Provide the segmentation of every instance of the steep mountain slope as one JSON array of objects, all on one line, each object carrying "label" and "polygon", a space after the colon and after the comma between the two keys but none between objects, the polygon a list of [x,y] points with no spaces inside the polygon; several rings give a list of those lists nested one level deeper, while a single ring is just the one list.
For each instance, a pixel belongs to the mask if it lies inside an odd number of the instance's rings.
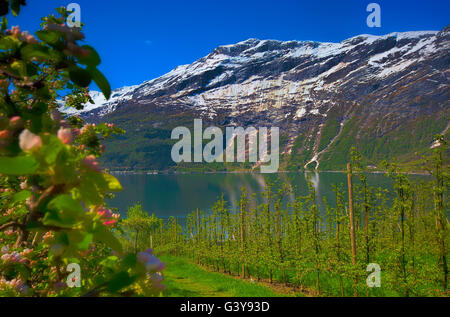
[{"label": "steep mountain slope", "polygon": [[114,122],[128,131],[127,135],[108,143],[107,165],[117,169],[166,169],[174,165],[170,158],[170,133],[173,127],[180,125],[191,127],[194,118],[203,118],[205,125],[232,126],[279,126],[282,133],[283,169],[293,169],[316,166],[322,169],[342,168],[347,160],[350,147],[355,144],[363,154],[367,164],[377,164],[384,159],[397,159],[403,162],[411,161],[431,147],[433,135],[449,129],[450,26],[440,31],[394,33],[383,36],[360,35],[339,43],[329,43],[264,40],[251,39],[232,45],[220,46],[208,55],[189,65],[181,65],[165,75],[137,86],[124,88],[113,92],[113,101],[100,101],[81,115],[89,121],[107,121]]}]

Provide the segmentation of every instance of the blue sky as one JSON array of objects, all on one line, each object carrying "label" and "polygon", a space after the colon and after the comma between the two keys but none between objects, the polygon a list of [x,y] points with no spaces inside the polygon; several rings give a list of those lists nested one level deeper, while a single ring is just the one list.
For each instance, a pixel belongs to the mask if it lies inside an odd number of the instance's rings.
[{"label": "blue sky", "polygon": [[[274,0],[270,1],[262,0],[187,0],[181,1],[161,0],[157,1],[133,0],[120,1],[112,0],[27,0],[28,4],[17,18],[9,17],[10,25],[19,25],[25,30],[36,31],[39,26],[41,17],[54,12],[54,8],[76,2],[81,6],[81,20],[85,25],[86,43],[95,46],[102,58],[101,69],[109,80],[113,89],[128,85],[133,85],[162,75],[181,64],[188,64],[208,54],[217,46],[234,43],[250,38],[286,40],[307,40],[337,42],[362,33],[380,35],[398,31],[439,30],[450,24],[450,1],[446,0],[368,0]],[[366,24],[366,19],[369,14],[365,9],[370,2],[375,2],[381,5],[381,28],[369,28]]]}]

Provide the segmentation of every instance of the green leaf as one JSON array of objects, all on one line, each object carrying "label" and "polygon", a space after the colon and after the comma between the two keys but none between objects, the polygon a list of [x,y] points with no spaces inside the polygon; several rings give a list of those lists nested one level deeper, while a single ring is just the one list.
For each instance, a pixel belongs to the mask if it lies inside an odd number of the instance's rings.
[{"label": "green leaf", "polygon": [[107,268],[114,271],[117,266],[118,261],[118,257],[116,256],[109,256],[107,257],[101,261],[100,260],[100,265],[105,268]]},{"label": "green leaf", "polygon": [[45,159],[45,162],[50,165],[55,163],[57,158],[64,146],[60,140],[55,136],[50,136],[49,140],[42,146],[40,153]]},{"label": "green leaf", "polygon": [[61,210],[51,210],[47,212],[46,212],[44,217],[43,220],[43,224],[45,225],[58,227],[63,228],[71,228],[76,224],[79,222],[77,217],[73,216],[70,212],[65,212]]},{"label": "green leaf", "polygon": [[21,53],[24,59],[28,59],[29,60],[33,58],[35,58],[41,61],[46,61],[50,59],[52,57],[48,50],[49,49],[38,44],[30,44],[25,46],[21,49]]},{"label": "green leaf", "polygon": [[84,45],[80,47],[90,52],[89,56],[84,57],[79,57],[78,59],[79,63],[85,65],[89,66],[94,67],[98,66],[101,62],[100,56],[99,55],[94,48],[88,45]]},{"label": "green leaf", "polygon": [[122,245],[109,228],[103,225],[104,224],[97,223],[94,229],[94,239],[104,243],[109,247],[116,251],[120,253],[122,252]]},{"label": "green leaf", "polygon": [[81,183],[79,185],[74,191],[79,198],[89,204],[101,204],[102,202],[101,198],[97,195],[97,188],[91,183],[87,180],[83,179]]},{"label": "green leaf", "polygon": [[92,242],[93,240],[93,234],[89,233],[84,233],[81,241],[77,243],[77,247],[82,250],[87,250]]},{"label": "green leaf", "polygon": [[[48,100],[52,98],[52,96],[48,87],[46,86],[44,86],[36,91],[36,95],[42,100]],[[46,106],[46,110],[48,107],[49,106]],[[34,106],[33,109],[35,108]]]},{"label": "green leaf", "polygon": [[7,29],[8,22],[6,17],[4,15],[2,18],[1,24],[0,31],[3,32]]},{"label": "green leaf", "polygon": [[14,16],[17,16],[20,12],[20,0],[11,0],[11,10]]},{"label": "green leaf", "polygon": [[28,77],[31,77],[37,75],[40,70],[33,62],[30,62],[26,63],[26,73]]},{"label": "green leaf", "polygon": [[81,87],[88,87],[92,80],[90,72],[84,69],[78,67],[74,67],[69,70],[69,75],[71,80],[76,84]]},{"label": "green leaf", "polygon": [[71,213],[74,215],[82,215],[83,213],[83,208],[80,203],[80,202],[72,198],[70,195],[66,194],[62,194],[53,199],[49,202],[48,206],[50,209],[54,209],[66,211]]},{"label": "green leaf", "polygon": [[49,30],[40,30],[42,31],[38,31],[35,33],[38,38],[42,41],[47,43],[54,44],[59,40],[60,36],[60,35],[58,32]]},{"label": "green leaf", "polygon": [[4,37],[0,39],[0,49],[3,50],[8,50],[14,48],[16,45],[17,44],[15,40],[14,40],[10,37]]},{"label": "green leaf", "polygon": [[20,75],[21,77],[25,77],[27,75],[27,71],[26,64],[24,61],[16,60],[10,66],[14,73]]},{"label": "green leaf", "polygon": [[135,267],[137,263],[137,259],[135,254],[128,254],[128,255],[124,257],[124,258],[121,262],[121,267],[126,268],[131,268]]},{"label": "green leaf", "polygon": [[126,272],[121,272],[117,273],[109,282],[107,287],[108,291],[114,293],[132,284],[136,279],[136,277],[132,276],[131,276]]},{"label": "green leaf", "polygon": [[14,204],[15,203],[26,200],[28,198],[31,196],[31,191],[27,190],[24,190],[19,192],[15,194],[14,195],[12,200]]},{"label": "green leaf", "polygon": [[35,158],[31,156],[19,156],[17,157],[0,157],[0,174],[11,175],[22,175],[31,174],[35,172],[39,167],[39,165]]},{"label": "green leaf", "polygon": [[48,108],[48,104],[44,102],[36,102],[36,104],[32,107],[31,112],[36,115],[39,116],[47,112]]},{"label": "green leaf", "polygon": [[43,221],[44,225],[50,225],[65,228],[70,228],[81,221],[80,217],[83,215],[83,208],[80,203],[80,202],[74,199],[68,194],[62,194],[53,199],[49,202],[48,207],[49,211],[46,212]]},{"label": "green leaf", "polygon": [[123,189],[120,183],[117,179],[117,178],[112,175],[105,173],[104,172],[103,177],[107,183],[108,187],[109,190],[114,191],[120,191]]},{"label": "green leaf", "polygon": [[104,95],[107,100],[110,98],[111,92],[111,88],[109,83],[105,77],[98,69],[94,68],[88,68],[89,71],[94,81],[100,89]]}]

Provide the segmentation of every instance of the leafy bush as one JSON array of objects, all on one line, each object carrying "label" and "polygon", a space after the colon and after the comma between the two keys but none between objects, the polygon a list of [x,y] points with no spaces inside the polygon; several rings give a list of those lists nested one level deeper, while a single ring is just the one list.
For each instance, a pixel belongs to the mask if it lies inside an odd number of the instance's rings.
[{"label": "leafy bush", "polygon": [[[160,283],[162,279],[160,272],[165,266],[149,250],[136,254],[123,252],[121,244],[114,233],[119,217],[105,206],[104,199],[122,187],[117,179],[103,170],[96,160],[104,150],[101,141],[113,134],[124,132],[111,124],[86,125],[77,117],[68,117],[59,112],[57,99],[67,92],[64,98],[66,105],[80,109],[90,100],[87,86],[94,81],[108,99],[111,92],[109,84],[97,67],[101,59],[93,47],[79,44],[85,38],[80,29],[67,27],[64,23],[68,16],[66,9],[62,7],[58,9],[58,16],[52,15],[42,19],[41,30],[36,32],[36,37],[15,27],[7,30],[7,21],[4,16],[0,28],[0,242],[2,247],[0,257],[0,295],[7,296],[23,295],[40,296],[150,295],[159,293],[163,287]],[[7,15],[9,7],[16,16],[25,1],[0,1],[1,15]],[[69,274],[66,267],[72,263],[80,264],[81,278]],[[70,288],[65,284],[68,276],[81,287]]]}]

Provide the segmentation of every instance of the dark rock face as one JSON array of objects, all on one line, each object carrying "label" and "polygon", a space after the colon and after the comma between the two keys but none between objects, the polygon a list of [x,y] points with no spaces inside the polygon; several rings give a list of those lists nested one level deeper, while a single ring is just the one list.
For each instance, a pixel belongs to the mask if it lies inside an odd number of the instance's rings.
[{"label": "dark rock face", "polygon": [[[128,130],[138,127],[144,129],[164,126],[168,127],[197,118],[203,118],[208,124],[246,126],[279,126],[284,136],[283,151],[294,159],[296,154],[305,152],[300,147],[293,150],[295,141],[299,135],[313,140],[310,150],[306,156],[299,158],[301,165],[311,160],[328,162],[325,166],[335,166],[329,162],[333,152],[347,150],[341,146],[347,138],[361,148],[368,160],[375,163],[384,155],[390,157],[402,157],[402,151],[385,149],[405,137],[405,130],[414,135],[420,134],[420,139],[412,138],[417,144],[410,144],[409,153],[431,146],[432,134],[448,130],[450,57],[450,26],[439,32],[417,32],[395,33],[384,36],[361,35],[338,43],[328,43],[263,40],[251,39],[237,44],[218,47],[210,54],[189,65],[180,66],[163,76],[128,89],[122,89],[112,101],[106,103],[82,115],[92,121],[106,120],[124,124]],[[327,138],[321,135],[331,121],[336,122],[340,128]],[[422,127],[425,122],[435,122],[435,127]],[[358,126],[354,132],[347,124]]]}]

